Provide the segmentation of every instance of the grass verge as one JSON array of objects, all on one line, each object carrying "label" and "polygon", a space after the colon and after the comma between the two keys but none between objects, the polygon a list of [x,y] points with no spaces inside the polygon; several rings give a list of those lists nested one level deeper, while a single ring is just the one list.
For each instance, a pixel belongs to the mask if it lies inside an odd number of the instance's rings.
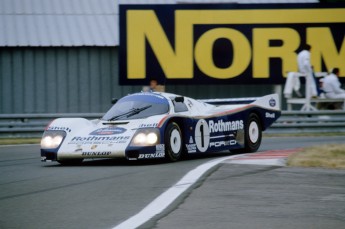
[{"label": "grass verge", "polygon": [[322,168],[341,169],[345,169],[345,144],[326,144],[328,145],[323,145],[303,148],[298,152],[289,156],[287,163],[288,166],[299,167],[317,167]]},{"label": "grass verge", "polygon": [[41,139],[42,138],[9,138],[1,139],[0,137],[0,145],[8,145],[25,144],[39,144]]}]

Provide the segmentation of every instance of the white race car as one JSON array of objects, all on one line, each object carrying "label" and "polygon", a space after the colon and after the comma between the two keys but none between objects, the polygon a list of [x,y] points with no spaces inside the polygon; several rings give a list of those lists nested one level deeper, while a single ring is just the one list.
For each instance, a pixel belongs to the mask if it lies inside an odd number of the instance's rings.
[{"label": "white race car", "polygon": [[125,158],[129,160],[135,160],[164,158],[170,161],[178,161],[183,154],[192,154],[209,152],[217,152],[226,150],[248,152],[255,152],[261,145],[262,131],[269,127],[281,114],[278,95],[274,94],[256,98],[199,100],[168,93],[147,92],[149,93],[137,93],[126,96],[117,101],[112,107],[101,119],[89,120],[82,118],[58,118],[49,124],[43,134],[41,142],[41,161],[57,161],[62,164],[81,163],[83,159],[94,158]]}]

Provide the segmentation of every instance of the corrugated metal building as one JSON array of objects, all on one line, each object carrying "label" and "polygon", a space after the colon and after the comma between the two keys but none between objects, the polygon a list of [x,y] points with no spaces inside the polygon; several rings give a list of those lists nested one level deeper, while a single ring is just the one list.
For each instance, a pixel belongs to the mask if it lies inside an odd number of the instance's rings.
[{"label": "corrugated metal building", "polygon": [[111,98],[121,96],[138,90],[141,88],[128,86],[118,86],[118,8],[116,1],[102,0],[98,1],[90,0],[0,0],[0,56],[0,113],[50,113],[73,112],[102,112],[109,108]]},{"label": "corrugated metal building", "polygon": [[[54,113],[77,112],[105,112],[109,107],[111,97],[119,97],[142,89],[137,86],[118,86],[118,47],[119,43],[118,30],[118,1],[112,0],[0,0],[0,113]],[[273,86],[243,85],[228,85],[206,86],[184,85],[166,85],[167,91],[173,92],[198,98],[225,97],[258,96],[272,92]],[[129,4],[170,3],[203,3],[212,1],[171,0],[167,1],[130,0],[119,2]],[[242,0],[241,3],[265,2],[273,2],[268,0]],[[215,3],[236,2],[234,1],[216,0]],[[299,2],[301,1],[276,0],[274,2]],[[307,0],[307,2],[315,2],[315,0]]]}]

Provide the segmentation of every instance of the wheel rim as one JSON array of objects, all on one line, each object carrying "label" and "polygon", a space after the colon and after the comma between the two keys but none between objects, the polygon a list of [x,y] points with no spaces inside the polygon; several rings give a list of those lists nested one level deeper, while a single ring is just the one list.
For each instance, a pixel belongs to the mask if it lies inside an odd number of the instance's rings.
[{"label": "wheel rim", "polygon": [[181,146],[182,142],[181,141],[181,137],[179,131],[176,129],[175,129],[171,132],[170,139],[170,144],[172,151],[174,154],[178,154],[180,151]]},{"label": "wheel rim", "polygon": [[249,136],[250,140],[252,143],[256,143],[258,141],[259,137],[259,128],[257,123],[253,121],[253,122],[250,123],[249,130]]}]

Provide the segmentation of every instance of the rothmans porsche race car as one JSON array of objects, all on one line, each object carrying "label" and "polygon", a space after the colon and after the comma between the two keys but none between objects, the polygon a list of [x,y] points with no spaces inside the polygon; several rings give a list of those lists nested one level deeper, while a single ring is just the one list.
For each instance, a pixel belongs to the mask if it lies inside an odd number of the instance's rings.
[{"label": "rothmans porsche race car", "polygon": [[83,159],[98,158],[125,158],[129,160],[135,160],[164,158],[170,161],[178,161],[183,154],[209,153],[227,150],[245,152],[256,152],[261,144],[262,132],[272,124],[281,114],[278,95],[274,94],[256,98],[198,100],[173,94],[152,92],[142,92],[126,96],[117,101],[101,119],[89,120],[82,118],[57,118],[49,124],[43,134],[41,142],[41,161],[57,161],[62,164],[81,163]]}]

